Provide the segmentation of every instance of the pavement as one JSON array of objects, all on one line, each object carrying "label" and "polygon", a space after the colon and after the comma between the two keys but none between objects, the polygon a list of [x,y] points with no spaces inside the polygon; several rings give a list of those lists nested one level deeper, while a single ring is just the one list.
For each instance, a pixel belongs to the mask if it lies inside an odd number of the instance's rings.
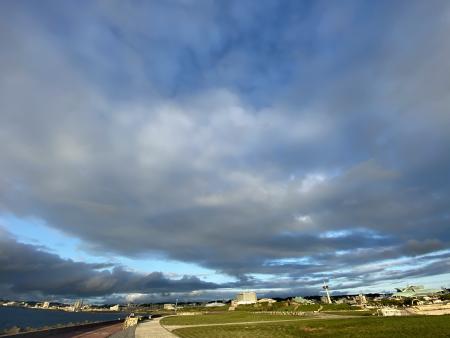
[{"label": "pavement", "polygon": [[115,333],[122,331],[122,323],[99,325],[95,327],[89,327],[84,326],[72,327],[69,329],[57,330],[59,329],[54,330],[30,332],[17,335],[18,337],[31,338],[104,338],[109,337]]},{"label": "pavement", "polygon": [[178,337],[161,326],[160,322],[161,318],[156,318],[151,320],[139,323],[135,331],[135,338],[175,338]]},{"label": "pavement", "polygon": [[122,330],[122,323],[118,323],[118,324],[111,325],[103,327],[90,331],[71,336],[71,337],[76,338],[103,338],[111,336],[113,334]]},{"label": "pavement", "polygon": [[137,325],[129,327],[127,329],[117,332],[110,336],[108,337],[111,338],[135,338],[135,334],[136,326]]}]

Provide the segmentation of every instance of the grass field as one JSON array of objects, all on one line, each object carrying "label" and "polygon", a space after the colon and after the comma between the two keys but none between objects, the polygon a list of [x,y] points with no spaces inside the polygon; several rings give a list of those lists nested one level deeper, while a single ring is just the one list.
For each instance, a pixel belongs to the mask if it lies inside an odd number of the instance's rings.
[{"label": "grass field", "polygon": [[279,337],[283,338],[294,337],[336,337],[363,338],[368,337],[372,338],[399,337],[431,337],[435,338],[442,337],[450,337],[450,316],[423,316],[419,317],[368,317],[364,318],[316,320],[306,319],[300,320],[293,322],[265,323],[232,325],[195,327],[178,329],[173,332],[183,338],[208,338],[212,337],[223,338],[227,337],[246,338],[254,337],[263,338],[268,338]]},{"label": "grass field", "polygon": [[311,312],[316,311],[320,308],[322,308],[322,311],[332,311],[351,310],[355,310],[360,308],[354,307],[348,304],[314,304],[308,305],[296,304],[285,302],[276,302],[278,303],[268,304],[268,303],[245,305],[239,305],[237,309],[239,311],[292,311]]},{"label": "grass field", "polygon": [[280,320],[286,320],[297,319],[302,318],[298,316],[282,315],[258,314],[254,314],[247,312],[237,312],[215,313],[202,315],[184,316],[178,316],[163,318],[161,322],[164,325],[188,325],[211,324],[231,323],[244,322],[257,321]]}]

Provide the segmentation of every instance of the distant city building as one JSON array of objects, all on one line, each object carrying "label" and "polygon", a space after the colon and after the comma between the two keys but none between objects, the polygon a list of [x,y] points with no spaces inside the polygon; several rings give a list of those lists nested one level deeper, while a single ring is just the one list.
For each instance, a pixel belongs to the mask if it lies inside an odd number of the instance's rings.
[{"label": "distant city building", "polygon": [[163,308],[165,309],[163,310],[175,310],[175,305],[173,304],[164,304]]},{"label": "distant city building", "polygon": [[249,304],[254,304],[258,301],[257,300],[256,292],[250,291],[252,292],[242,292],[237,294],[235,299],[235,303],[238,305]]},{"label": "distant city building", "polygon": [[118,304],[115,305],[110,307],[109,309],[112,311],[119,311],[120,309],[120,305]]},{"label": "distant city building", "polygon": [[17,305],[17,302],[13,301],[11,301],[3,303],[3,306],[13,306]]},{"label": "distant city building", "polygon": [[411,315],[404,309],[399,309],[386,307],[380,309],[380,312],[382,316],[390,316],[388,317],[395,316],[406,316]]},{"label": "distant city building", "polygon": [[47,309],[49,308],[50,304],[50,302],[46,301],[45,301],[42,306],[42,308]]},{"label": "distant city building", "polygon": [[335,300],[335,303],[338,304],[355,304],[356,302],[353,298],[349,298],[349,296],[345,297],[342,297]]},{"label": "distant city building", "polygon": [[294,302],[304,305],[314,304],[314,302],[312,301],[299,296],[295,297],[291,300]]},{"label": "distant city building", "polygon": [[329,304],[331,304],[331,299],[327,296],[322,296],[320,299],[322,303]]},{"label": "distant city building", "polygon": [[263,298],[256,301],[259,303],[267,303],[271,304],[276,302],[276,300],[269,298]]},{"label": "distant city building", "polygon": [[412,285],[404,288],[398,289],[397,288],[397,292],[392,295],[392,297],[397,298],[413,298],[429,296],[435,296],[435,295],[443,293],[444,290],[440,289],[427,289],[423,287],[425,286],[419,285]]},{"label": "distant city building", "polygon": [[83,306],[83,300],[77,300],[72,306],[68,308],[69,311],[76,312],[81,311]]},{"label": "distant city building", "polygon": [[204,306],[207,307],[221,307],[227,305],[221,302],[210,302],[212,303],[208,303]]},{"label": "distant city building", "polygon": [[364,294],[358,294],[360,295],[356,296],[356,301],[358,305],[363,305],[367,304],[367,300]]}]

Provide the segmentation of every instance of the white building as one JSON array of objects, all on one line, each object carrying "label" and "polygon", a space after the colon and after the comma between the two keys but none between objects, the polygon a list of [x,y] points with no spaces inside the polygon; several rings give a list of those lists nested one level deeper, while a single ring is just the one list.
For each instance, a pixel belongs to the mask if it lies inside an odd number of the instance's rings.
[{"label": "white building", "polygon": [[42,308],[47,309],[49,308],[50,304],[50,302],[46,301],[45,301],[42,306]]},{"label": "white building", "polygon": [[226,304],[219,302],[211,302],[213,303],[209,303],[204,306],[206,307],[221,307],[226,305]]},{"label": "white building", "polygon": [[73,305],[67,308],[67,311],[76,312],[81,311],[83,306],[83,300],[77,300]]},{"label": "white building", "polygon": [[326,296],[322,296],[321,298],[321,302],[327,304],[331,304],[332,302],[330,297]]},{"label": "white building", "polygon": [[268,304],[276,303],[276,300],[269,298],[263,298],[261,299],[260,299],[256,302],[261,303],[270,303]]},{"label": "white building", "polygon": [[164,310],[175,310],[175,305],[173,304],[164,304]]},{"label": "white building", "polygon": [[118,304],[115,305],[110,307],[109,309],[112,311],[119,311],[120,309],[120,305]]},{"label": "white building", "polygon": [[357,304],[362,305],[363,305],[367,304],[367,300],[364,294],[359,294],[356,298]]},{"label": "white building", "polygon": [[3,306],[14,306],[18,303],[14,301],[11,301],[3,303]]},{"label": "white building", "polygon": [[238,305],[249,304],[253,304],[257,303],[257,299],[256,292],[250,291],[252,292],[242,292],[237,294],[235,299],[235,303]]}]

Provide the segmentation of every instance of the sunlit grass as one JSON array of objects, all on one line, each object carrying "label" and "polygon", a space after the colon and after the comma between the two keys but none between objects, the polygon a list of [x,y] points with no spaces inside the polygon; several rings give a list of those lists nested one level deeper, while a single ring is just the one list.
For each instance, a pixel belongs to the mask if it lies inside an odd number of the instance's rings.
[{"label": "sunlit grass", "polygon": [[236,325],[208,326],[176,329],[174,333],[181,337],[188,338],[200,338],[213,337],[222,338],[229,337],[246,338],[255,337],[266,338],[279,337],[283,338],[294,337],[348,337],[352,338],[368,337],[372,338],[399,337],[450,337],[450,316],[420,316],[415,317],[374,317],[343,319],[333,319],[327,320],[321,319],[313,320],[307,319],[295,321],[272,323],[244,324]]},{"label": "sunlit grass", "polygon": [[201,315],[195,315],[175,316],[171,317],[163,318],[161,322],[164,325],[187,325],[210,324],[232,323],[239,322],[261,321],[276,320],[287,320],[298,319],[302,318],[298,316],[284,315],[256,314],[248,312],[235,311],[237,312],[216,313]]}]

